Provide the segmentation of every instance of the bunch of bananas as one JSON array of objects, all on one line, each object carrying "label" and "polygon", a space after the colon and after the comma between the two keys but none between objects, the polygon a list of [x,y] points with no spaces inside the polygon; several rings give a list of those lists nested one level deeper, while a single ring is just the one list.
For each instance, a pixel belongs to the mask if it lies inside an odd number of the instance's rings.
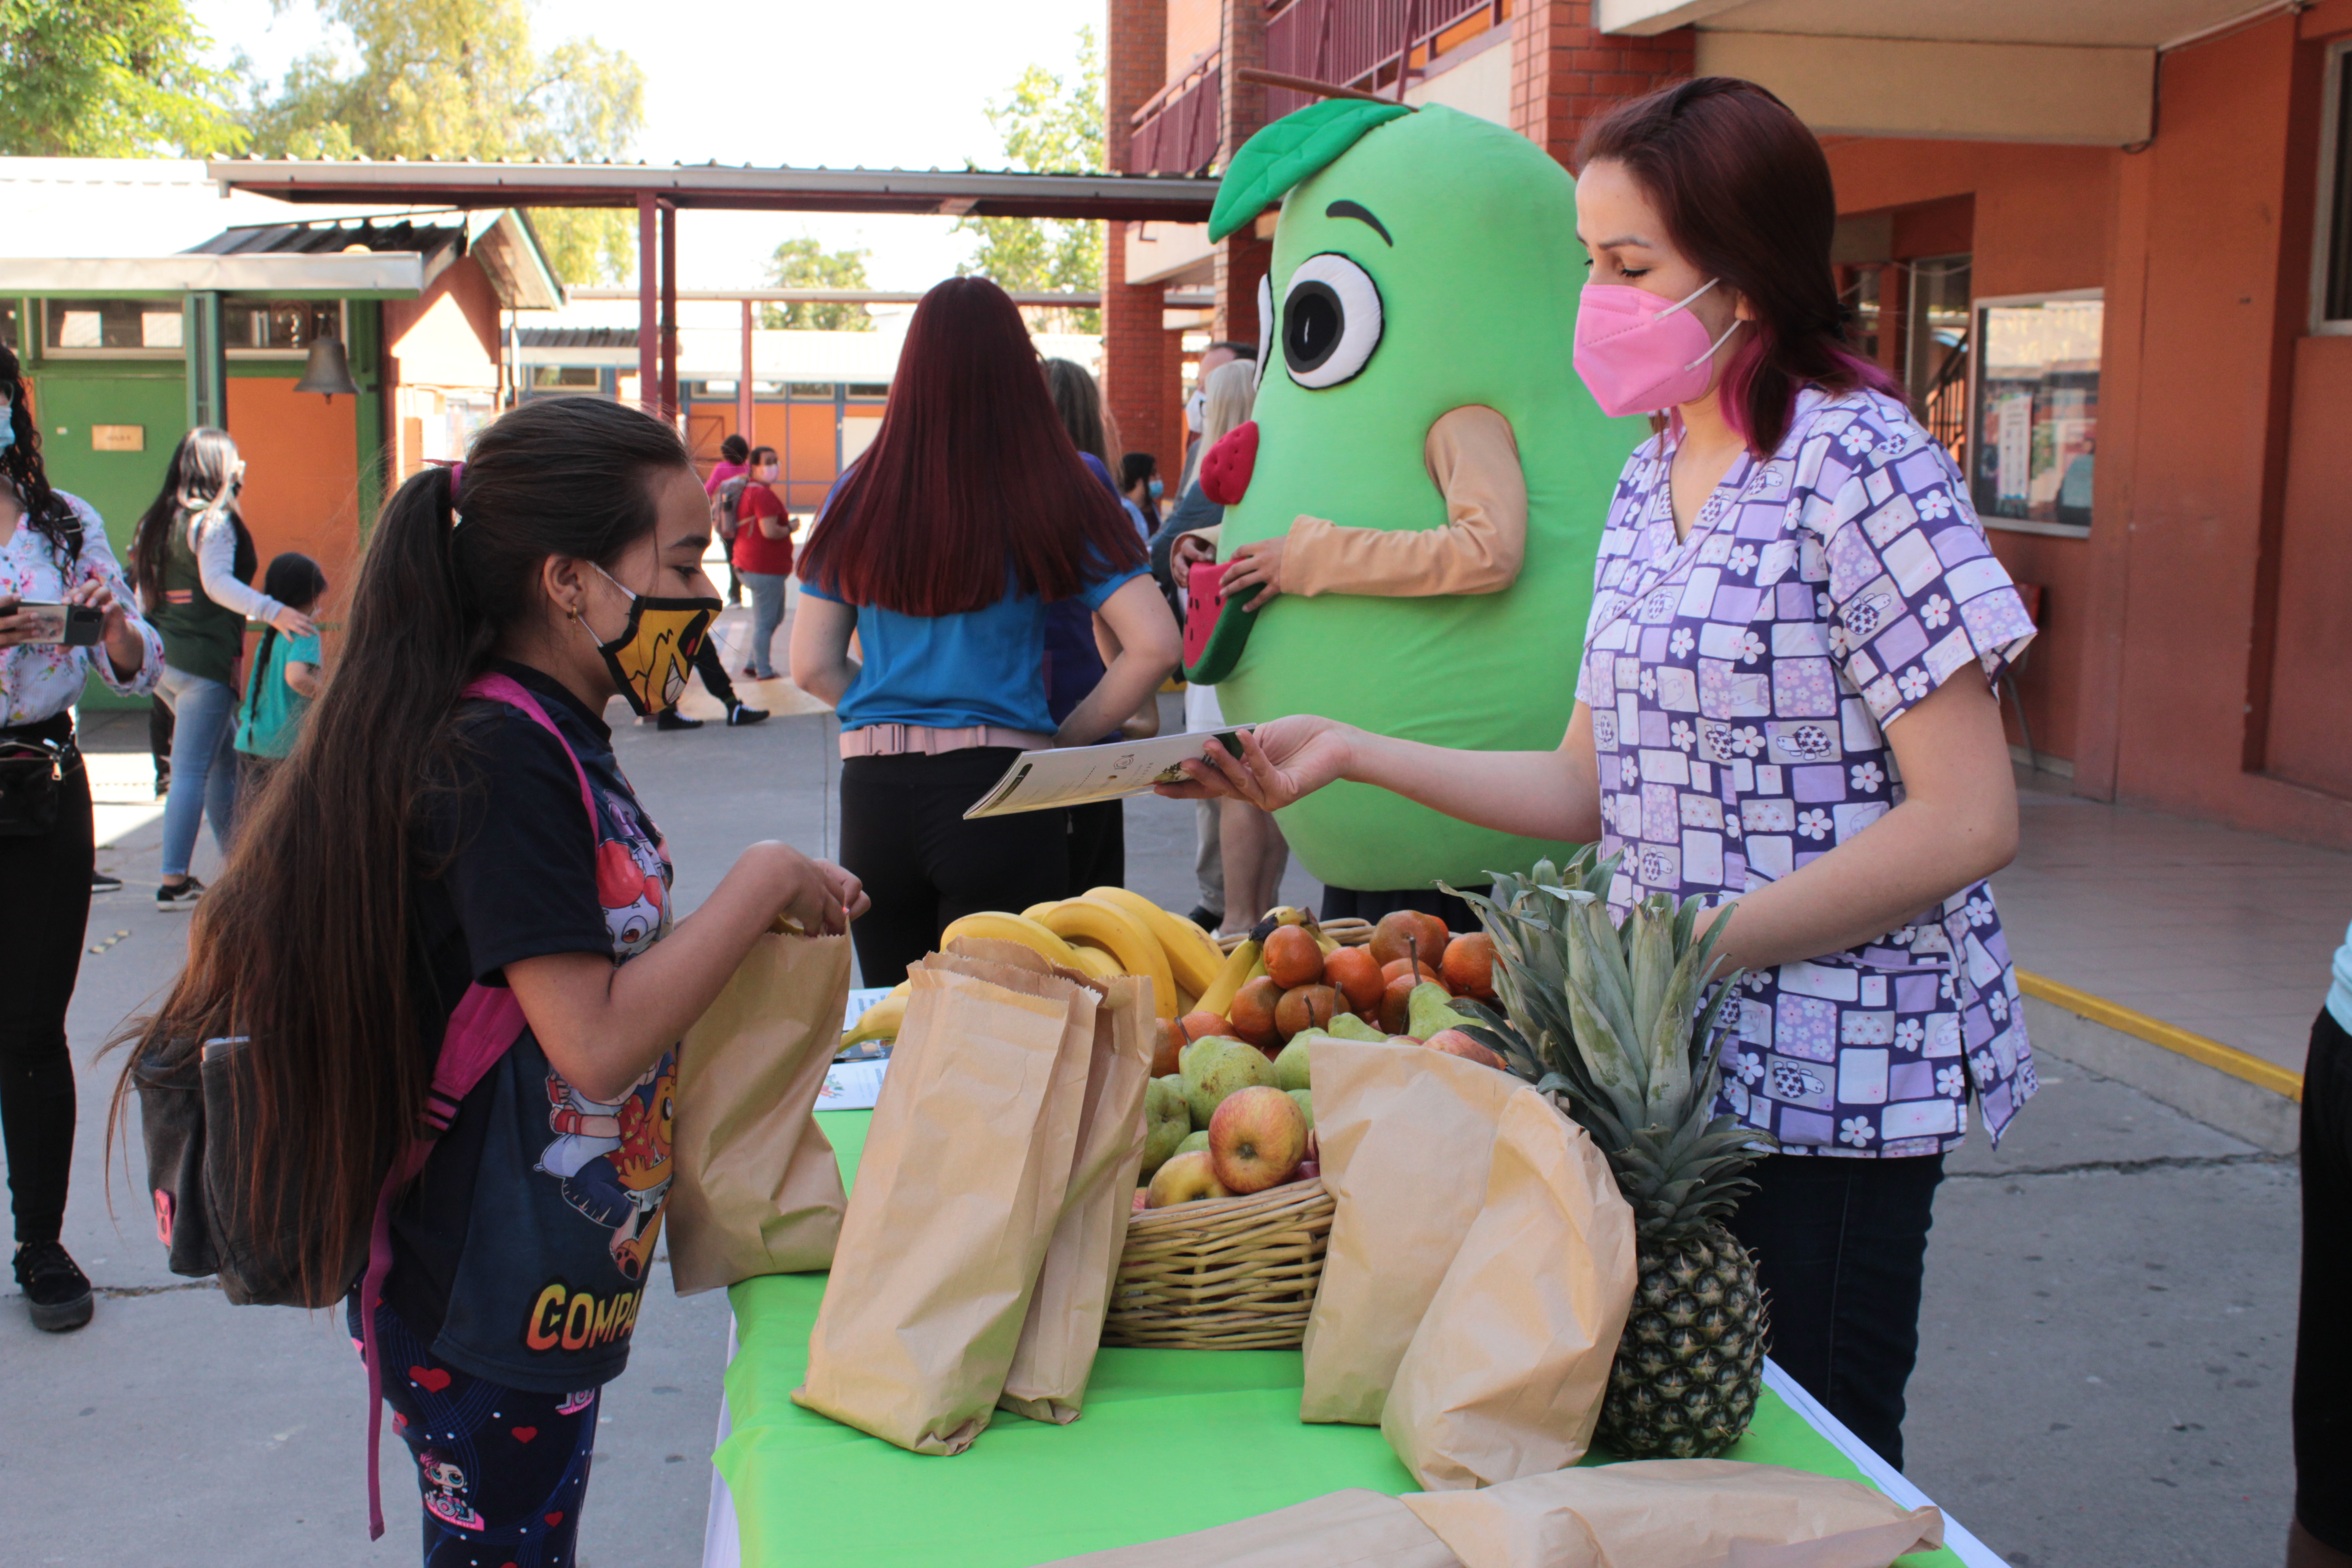
[{"label": "bunch of bananas", "polygon": [[[986,911],[970,914],[950,924],[941,935],[941,946],[961,936],[1018,942],[1060,965],[1091,976],[1139,975],[1150,978],[1157,1016],[1171,1020],[1192,1009],[1230,963],[1211,936],[1195,924],[1125,889],[1100,886],[1081,896],[1034,905],[1018,913]],[[895,1038],[906,1009],[908,987],[902,984],[866,1013],[843,1041],[843,1049],[868,1040]]]}]

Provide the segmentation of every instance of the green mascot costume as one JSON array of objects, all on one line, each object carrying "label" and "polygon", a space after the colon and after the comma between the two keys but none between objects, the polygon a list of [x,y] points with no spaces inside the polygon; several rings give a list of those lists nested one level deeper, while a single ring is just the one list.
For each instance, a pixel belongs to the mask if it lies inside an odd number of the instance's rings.
[{"label": "green mascot costume", "polygon": [[[1521,135],[1458,111],[1332,98],[1267,125],[1234,159],[1215,202],[1210,235],[1222,239],[1280,199],[1269,285],[1261,294],[1260,384],[1253,420],[1206,458],[1226,472],[1221,557],[1258,540],[1291,537],[1295,520],[1330,519],[1342,531],[1445,530],[1451,517],[1425,447],[1439,421],[1473,405],[1507,420],[1525,488],[1525,544],[1516,572],[1467,593],[1284,593],[1251,616],[1245,590],[1229,598],[1191,673],[1216,685],[1226,721],[1244,724],[1299,712],[1325,715],[1383,734],[1465,750],[1551,750],[1570,716],[1599,539],[1616,478],[1647,423],[1606,418],[1574,374],[1570,358],[1584,253],[1576,237],[1573,182],[1563,168]],[[1564,847],[1472,826],[1368,785],[1339,783],[1283,809],[1279,824],[1308,871],[1330,887],[1366,890],[1481,884]],[[1238,437],[1255,453],[1223,451]]]}]

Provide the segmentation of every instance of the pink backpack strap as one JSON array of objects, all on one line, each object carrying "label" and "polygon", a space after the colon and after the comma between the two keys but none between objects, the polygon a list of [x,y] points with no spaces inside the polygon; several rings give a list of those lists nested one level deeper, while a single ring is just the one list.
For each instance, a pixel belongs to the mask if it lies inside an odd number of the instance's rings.
[{"label": "pink backpack strap", "polygon": [[[527,1021],[510,989],[475,984],[468,988],[450,1017],[437,1058],[425,1111],[425,1128],[397,1156],[380,1192],[372,1224],[368,1265],[361,1284],[362,1343],[369,1402],[367,1466],[371,1540],[380,1538],[384,1531],[378,1470],[382,1415],[383,1368],[376,1342],[375,1312],[393,1260],[389,1231],[390,1210],[398,1193],[420,1173],[439,1135],[446,1131],[463,1100],[520,1037]],[[556,738],[572,766],[579,784],[593,845],[600,843],[593,792],[575,752],[533,694],[509,677],[494,673],[475,679],[465,690],[466,697],[502,702],[523,712]]]}]

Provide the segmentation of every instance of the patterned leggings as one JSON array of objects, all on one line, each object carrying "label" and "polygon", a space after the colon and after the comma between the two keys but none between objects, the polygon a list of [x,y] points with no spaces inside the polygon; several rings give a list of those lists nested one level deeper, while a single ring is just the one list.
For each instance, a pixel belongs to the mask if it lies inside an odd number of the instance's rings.
[{"label": "patterned leggings", "polygon": [[[475,1377],[438,1361],[390,1307],[379,1304],[376,1321],[377,1343],[383,1366],[383,1396],[394,1428],[418,1466],[425,1568],[564,1568],[574,1561],[574,1543],[593,1447],[599,1390],[563,1395],[518,1391]],[[356,1291],[346,1308],[350,1331],[357,1342],[362,1328]]]}]

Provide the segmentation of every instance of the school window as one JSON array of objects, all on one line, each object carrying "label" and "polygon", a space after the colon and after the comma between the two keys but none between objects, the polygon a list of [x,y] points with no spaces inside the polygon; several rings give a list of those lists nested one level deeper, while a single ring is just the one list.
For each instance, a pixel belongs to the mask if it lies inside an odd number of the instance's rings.
[{"label": "school window", "polygon": [[1978,346],[1972,444],[1968,467],[1974,506],[1987,526],[2078,537],[2091,527],[2104,304],[2099,289],[1977,301],[1973,337]]},{"label": "school window", "polygon": [[530,385],[535,389],[567,389],[582,391],[596,391],[601,385],[600,371],[597,366],[537,364],[530,367]]},{"label": "school window", "polygon": [[14,299],[0,300],[0,343],[14,351],[21,347],[19,328],[19,302]]},{"label": "school window", "polygon": [[306,353],[313,341],[344,337],[341,302],[333,300],[229,300],[221,304],[223,345],[229,353],[294,355]]},{"label": "school window", "polygon": [[47,352],[66,355],[118,353],[175,357],[182,352],[184,318],[179,300],[93,299],[47,300],[44,306],[45,328],[43,342]]},{"label": "school window", "polygon": [[2337,43],[2328,52],[2323,108],[2320,193],[2313,293],[2315,331],[2326,333],[2352,333],[2352,44]]}]

